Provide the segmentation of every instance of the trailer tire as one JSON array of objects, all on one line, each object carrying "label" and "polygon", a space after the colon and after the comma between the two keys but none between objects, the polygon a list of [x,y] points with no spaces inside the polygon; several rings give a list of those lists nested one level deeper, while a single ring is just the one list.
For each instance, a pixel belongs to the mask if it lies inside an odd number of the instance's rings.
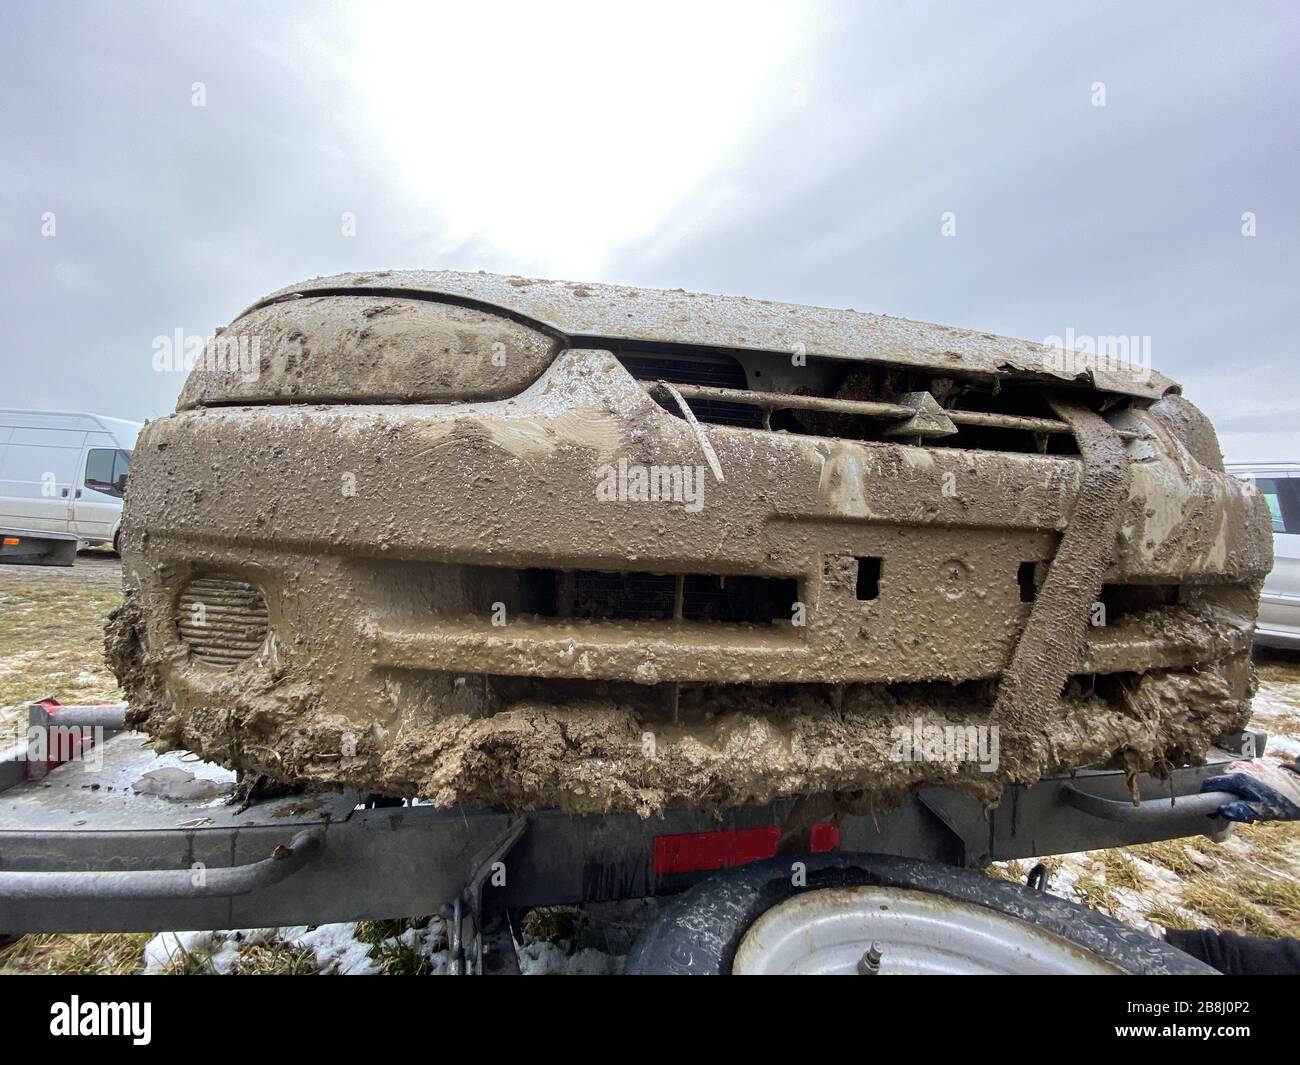
[{"label": "trailer tire", "polygon": [[[820,889],[871,886],[921,892],[981,907],[1035,925],[1039,930],[1069,942],[1127,974],[1214,974],[1214,970],[1166,943],[1074,903],[972,870],[900,857],[863,854],[804,854],[777,858],[728,870],[692,887],[667,905],[640,934],[625,963],[628,974],[729,975],[738,949],[747,932],[763,914],[792,897]],[[797,861],[804,866],[803,886],[793,887],[792,866]]]}]

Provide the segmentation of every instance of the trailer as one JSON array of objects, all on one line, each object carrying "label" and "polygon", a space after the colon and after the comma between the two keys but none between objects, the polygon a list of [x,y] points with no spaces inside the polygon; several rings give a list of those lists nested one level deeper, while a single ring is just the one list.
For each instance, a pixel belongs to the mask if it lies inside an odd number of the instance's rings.
[{"label": "trailer", "polygon": [[453,972],[482,974],[518,972],[514,947],[521,912],[536,907],[677,895],[641,937],[628,964],[635,971],[839,971],[850,967],[904,971],[1210,971],[1166,944],[1045,892],[1040,869],[1024,887],[977,873],[988,862],[1202,835],[1222,840],[1233,827],[1216,813],[1233,795],[1199,792],[1201,782],[1231,761],[1259,756],[1268,737],[1246,730],[1213,749],[1205,765],[1175,768],[1167,780],[1138,779],[1141,805],[1134,805],[1123,772],[1100,770],[1008,788],[994,810],[942,789],[925,787],[888,814],[849,814],[811,796],[741,807],[718,816],[697,809],[671,809],[659,818],[450,808],[341,791],[303,793],[233,804],[234,773],[184,752],[155,753],[147,736],[124,728],[125,703],[66,707],[49,700],[30,705],[28,739],[0,758],[0,933],[227,929],[350,921],[440,913],[448,917]]}]

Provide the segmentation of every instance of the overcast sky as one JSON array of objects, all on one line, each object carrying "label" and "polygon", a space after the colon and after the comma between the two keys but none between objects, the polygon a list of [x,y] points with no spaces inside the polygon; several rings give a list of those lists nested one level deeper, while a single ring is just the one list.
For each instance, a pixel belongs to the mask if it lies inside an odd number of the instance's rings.
[{"label": "overcast sky", "polygon": [[[1300,261],[1300,5],[1290,3],[880,4],[643,3],[462,3],[421,5],[41,3],[7,5],[0,42],[0,403],[145,419],[171,410],[182,379],[151,367],[155,336],[208,333],[266,292],[317,275],[364,268],[443,267],[720,292],[889,313],[1021,337],[1150,336],[1153,362],[1213,416],[1230,458],[1300,458]],[[955,215],[956,235],[942,235],[945,212]]]}]

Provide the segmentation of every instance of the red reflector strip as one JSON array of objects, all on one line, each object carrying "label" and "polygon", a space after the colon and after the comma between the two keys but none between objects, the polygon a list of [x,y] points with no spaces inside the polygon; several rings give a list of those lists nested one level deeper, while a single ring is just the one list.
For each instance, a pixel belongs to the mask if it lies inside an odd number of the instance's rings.
[{"label": "red reflector strip", "polygon": [[811,826],[810,835],[810,851],[814,853],[826,853],[839,849],[841,841],[839,826],[831,823],[816,823]]},{"label": "red reflector strip", "polygon": [[[781,833],[780,825],[757,828],[658,836],[653,842],[653,868],[656,875],[716,870],[745,864],[775,856]],[[839,849],[840,841],[839,827],[829,823],[817,823],[812,826],[810,833],[810,849],[817,854]]]}]

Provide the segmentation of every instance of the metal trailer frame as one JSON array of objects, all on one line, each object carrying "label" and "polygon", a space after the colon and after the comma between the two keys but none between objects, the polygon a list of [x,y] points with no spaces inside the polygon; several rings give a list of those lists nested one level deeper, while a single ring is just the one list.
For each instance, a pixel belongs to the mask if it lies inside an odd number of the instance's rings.
[{"label": "metal trailer frame", "polygon": [[[1123,772],[1102,770],[1006,788],[1000,804],[986,814],[979,803],[940,788],[923,788],[888,814],[842,814],[812,799],[787,799],[729,810],[721,816],[683,807],[646,820],[632,813],[578,816],[550,810],[523,813],[402,803],[342,791],[296,794],[237,807],[227,802],[235,774],[180,751],[158,756],[142,734],[122,730],[125,704],[67,708],[50,701],[31,705],[29,737],[62,738],[63,751],[20,745],[0,756],[0,932],[85,932],[229,929],[321,923],[442,913],[450,918],[453,971],[482,971],[485,949],[503,972],[513,969],[511,915],[529,907],[640,898],[677,893],[722,867],[777,854],[831,849],[906,856],[961,866],[1197,835],[1223,839],[1232,829],[1216,812],[1232,795],[1199,792],[1200,782],[1233,760],[1262,755],[1267,736],[1246,731],[1213,748],[1205,766],[1176,768],[1166,781],[1140,776],[1141,806],[1133,805]],[[136,793],[141,777],[156,769],[187,769],[197,779],[188,798]],[[674,848],[673,837],[708,840],[708,848]]]}]

